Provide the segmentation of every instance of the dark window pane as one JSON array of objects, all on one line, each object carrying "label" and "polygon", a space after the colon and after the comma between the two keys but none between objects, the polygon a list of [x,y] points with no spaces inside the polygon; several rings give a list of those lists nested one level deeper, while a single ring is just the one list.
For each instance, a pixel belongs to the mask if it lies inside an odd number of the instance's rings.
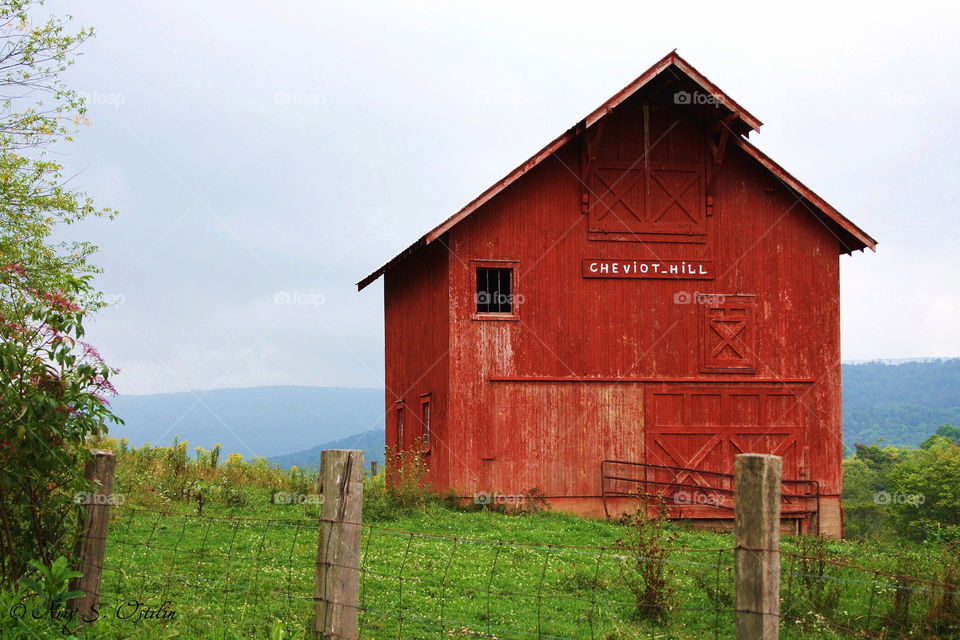
[{"label": "dark window pane", "polygon": [[423,418],[422,416],[424,431],[424,438],[426,446],[429,448],[430,440],[430,405],[428,400],[422,403],[422,410]]},{"label": "dark window pane", "polygon": [[500,269],[500,284],[498,293],[500,297],[500,311],[506,313],[510,313],[512,309],[511,288],[511,284],[510,280],[511,276],[511,270],[507,269]]},{"label": "dark window pane", "polygon": [[486,283],[486,269],[477,269],[476,306],[477,313],[482,313],[488,311],[486,296],[486,292],[487,288]]},{"label": "dark window pane", "polygon": [[402,407],[398,407],[396,411],[397,421],[397,446],[398,450],[402,450],[404,447],[404,416]]},{"label": "dark window pane", "polygon": [[477,274],[476,308],[478,313],[512,313],[511,281],[512,269],[478,268]]}]

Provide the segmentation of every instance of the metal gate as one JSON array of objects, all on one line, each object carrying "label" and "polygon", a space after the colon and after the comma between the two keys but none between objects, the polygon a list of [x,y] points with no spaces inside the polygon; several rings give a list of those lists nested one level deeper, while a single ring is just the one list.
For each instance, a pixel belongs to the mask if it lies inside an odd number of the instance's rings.
[{"label": "metal gate", "polygon": [[[728,519],[734,516],[734,474],[700,469],[608,459],[601,462],[601,493],[606,517],[611,516],[608,500],[612,498],[662,497],[670,518],[711,519]],[[812,522],[819,536],[820,491],[818,482],[814,480],[783,478],[781,488],[781,518],[799,520],[800,532],[808,532]]]}]

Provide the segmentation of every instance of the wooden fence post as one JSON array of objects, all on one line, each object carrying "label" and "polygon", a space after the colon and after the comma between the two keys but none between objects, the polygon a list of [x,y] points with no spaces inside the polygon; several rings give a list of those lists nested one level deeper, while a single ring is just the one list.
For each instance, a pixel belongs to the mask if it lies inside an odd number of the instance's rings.
[{"label": "wooden fence post", "polygon": [[363,452],[356,450],[323,450],[321,456],[321,466],[319,482],[319,492],[322,498],[317,559],[315,572],[313,633],[316,638],[335,638],[345,640],[355,640],[358,636],[359,580],[363,477],[364,473]]},{"label": "wooden fence post", "polygon": [[779,537],[781,497],[782,459],[776,456],[763,454],[741,454],[735,458],[735,508],[736,636],[737,640],[772,640],[778,638],[779,626],[779,594],[780,572]]},{"label": "wooden fence post", "polygon": [[68,602],[68,611],[77,614],[79,623],[95,621],[100,598],[100,590],[107,532],[109,520],[110,506],[113,501],[112,491],[116,458],[110,450],[91,450],[92,459],[85,468],[85,476],[94,482],[94,491],[89,494],[78,494],[78,502],[87,506],[86,516],[77,545],[77,554],[80,565],[78,569],[83,575],[70,581],[70,589],[84,591],[84,596]]},{"label": "wooden fence post", "polygon": [[372,460],[371,463],[371,477],[375,477],[377,475],[378,471],[378,463],[376,460]]}]

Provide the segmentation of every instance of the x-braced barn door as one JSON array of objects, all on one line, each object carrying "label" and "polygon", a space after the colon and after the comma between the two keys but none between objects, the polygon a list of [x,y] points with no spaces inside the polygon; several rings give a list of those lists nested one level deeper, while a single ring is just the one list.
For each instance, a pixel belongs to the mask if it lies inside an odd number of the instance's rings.
[{"label": "x-braced barn door", "polygon": [[646,392],[646,427],[645,456],[648,491],[662,494],[672,514],[679,510],[686,517],[728,517],[733,512],[719,513],[733,508],[732,478],[735,455],[748,452],[773,454],[783,458],[783,478],[800,478],[803,428],[796,392],[780,386],[774,387],[740,383],[735,386],[712,386],[681,384],[650,385]]}]

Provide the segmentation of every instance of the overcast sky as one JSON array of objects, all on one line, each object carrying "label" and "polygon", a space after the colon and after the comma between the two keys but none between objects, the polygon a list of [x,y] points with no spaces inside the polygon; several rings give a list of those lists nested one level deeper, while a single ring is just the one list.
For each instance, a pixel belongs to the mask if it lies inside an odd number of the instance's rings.
[{"label": "overcast sky", "polygon": [[97,31],[68,75],[69,84],[88,95],[90,121],[62,158],[77,175],[71,184],[121,213],[116,221],[84,224],[74,232],[101,245],[99,287],[118,302],[89,325],[89,336],[112,365],[123,369],[116,383],[122,394],[281,384],[379,387],[383,384],[382,281],[357,294],[356,282],[489,186],[674,48],[716,84],[766,124],[750,140],[879,241],[878,252],[841,257],[843,359],[960,356],[958,117],[960,113],[958,4],[869,4],[862,11],[837,3],[795,5],[707,3],[438,3],[204,2],[50,2],[44,8]]}]

